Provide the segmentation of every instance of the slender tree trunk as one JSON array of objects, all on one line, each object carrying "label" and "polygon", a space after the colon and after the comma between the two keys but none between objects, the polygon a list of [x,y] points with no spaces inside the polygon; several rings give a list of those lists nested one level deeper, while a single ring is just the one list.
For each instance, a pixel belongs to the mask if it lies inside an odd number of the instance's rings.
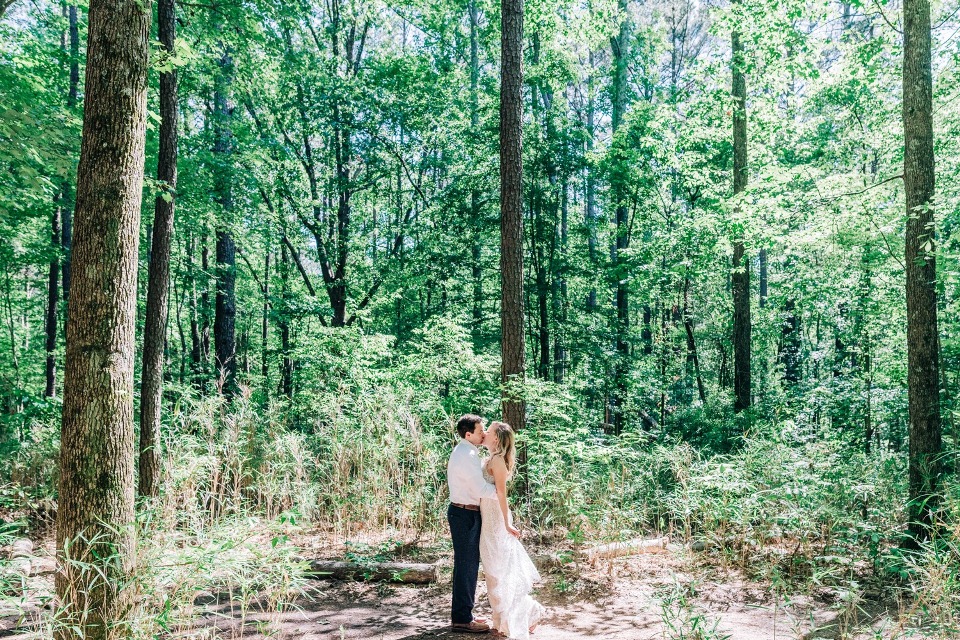
[{"label": "slender tree trunk", "polygon": [[[207,233],[205,231],[201,238],[201,276],[203,285],[200,296],[200,303],[198,316],[200,336],[200,347],[199,372],[204,378],[208,371],[210,352],[210,339],[211,335],[210,318],[210,295],[209,291],[210,275],[209,246]],[[205,387],[207,380],[200,379],[201,388]]]},{"label": "slender tree trunk", "polygon": [[[63,254],[61,270],[62,294],[64,301],[68,302],[71,283],[71,249],[73,241],[73,203],[70,198],[70,182],[64,181],[61,186],[63,200],[60,241]],[[78,8],[74,3],[68,6],[68,24],[70,55],[70,75],[67,105],[69,109],[74,109],[78,103],[79,69],[79,41]]]},{"label": "slender tree trunk", "polygon": [[[597,245],[597,235],[596,182],[593,168],[588,161],[585,168],[586,172],[585,187],[585,220],[588,236],[588,254],[591,271],[595,273],[598,258]],[[586,139],[586,156],[590,156],[593,150],[595,133],[595,111],[596,107],[594,92],[594,53],[591,49],[589,56],[590,73],[587,80]],[[597,292],[595,284],[591,281],[590,289],[587,296],[586,305],[587,310],[590,314],[595,311],[597,306]]]},{"label": "slender tree trunk", "polygon": [[871,453],[871,448],[875,430],[873,425],[872,406],[872,362],[871,347],[868,334],[863,341],[862,368],[864,379],[864,415],[863,419],[864,435],[864,450],[868,457]]},{"label": "slender tree trunk", "polygon": [[14,313],[14,307],[12,297],[12,288],[10,270],[4,270],[5,284],[5,304],[7,312],[7,326],[10,343],[12,364],[14,369],[15,379],[15,390],[14,399],[12,403],[12,412],[18,413],[22,410],[21,391],[22,387],[17,348],[17,343]]},{"label": "slender tree trunk", "polygon": [[45,348],[46,352],[45,373],[45,396],[53,398],[56,394],[56,352],[58,331],[59,291],[60,266],[61,214],[62,192],[57,201],[51,218],[51,249],[54,253],[49,265],[48,278],[48,290],[45,329]]},{"label": "slender tree trunk", "polygon": [[695,339],[692,315],[689,303],[689,290],[690,280],[686,277],[684,285],[683,321],[687,339],[687,350],[688,358],[694,365],[696,383],[701,404],[706,404],[706,399],[705,386],[703,381]]},{"label": "slender tree trunk", "polygon": [[[522,154],[522,110],[523,0],[503,0],[501,4],[502,20],[501,50],[500,155],[501,191],[501,276],[502,282],[501,315],[502,342],[502,383],[523,383],[525,364],[523,269]],[[517,430],[525,427],[525,403],[508,389],[503,401],[503,419]]]},{"label": "slender tree trunk", "polygon": [[[478,189],[472,187],[470,197],[471,224],[473,235],[473,240],[471,249],[472,257],[473,299],[473,334],[475,342],[482,334],[484,300],[481,262],[482,256],[482,234],[483,222],[480,217],[480,194]],[[470,0],[468,7],[470,23],[470,95],[471,137],[480,135],[479,122],[479,46],[478,42],[479,20],[479,11],[476,0]]]},{"label": "slender tree trunk", "polygon": [[567,350],[564,340],[563,330],[567,326],[568,304],[568,295],[566,274],[568,234],[569,196],[568,186],[565,178],[562,184],[561,199],[561,214],[559,234],[559,244],[560,254],[559,259],[554,259],[554,315],[557,321],[557,325],[554,330],[554,381],[562,384],[565,373],[567,354]]},{"label": "slender tree trunk", "polygon": [[793,387],[801,381],[801,360],[802,338],[800,320],[795,310],[795,302],[793,298],[789,298],[785,301],[781,332],[781,351],[780,358],[784,365],[784,379],[788,387]]},{"label": "slender tree trunk", "polygon": [[261,375],[264,381],[264,388],[267,401],[269,401],[269,369],[268,346],[269,330],[270,292],[270,274],[271,250],[268,248],[265,258],[263,288],[263,301],[261,327]]},{"label": "slender tree trunk", "polygon": [[149,3],[131,0],[92,0],[89,11],[88,54],[82,146],[77,178],[76,235],[72,258],[79,276],[70,294],[66,346],[57,522],[57,548],[61,569],[55,576],[61,616],[54,635],[61,640],[100,640],[128,637],[127,619],[132,604],[130,584],[134,546],[134,426],[133,421],[135,329],[140,211],[143,183],[150,14]]},{"label": "slender tree trunk", "polygon": [[768,258],[766,249],[761,249],[759,253],[759,303],[761,308],[766,306],[768,295]]},{"label": "slender tree trunk", "polygon": [[293,362],[292,358],[289,313],[290,309],[289,300],[290,296],[289,279],[290,264],[287,247],[284,243],[281,247],[281,281],[282,287],[281,294],[282,306],[277,321],[280,330],[281,346],[281,380],[280,391],[288,400],[292,400],[293,390]]},{"label": "slender tree trunk", "polygon": [[197,275],[193,258],[196,248],[196,240],[192,237],[188,240],[186,256],[190,290],[188,294],[188,305],[190,317],[190,333],[191,339],[190,362],[191,378],[194,385],[198,390],[202,390],[203,352],[203,339],[201,329],[201,312],[197,291]]},{"label": "slender tree trunk", "polygon": [[[546,266],[541,262],[536,269],[536,286],[538,317],[538,342],[539,348],[538,377],[548,381],[551,377],[551,349],[548,299],[550,288],[547,282]],[[541,254],[540,261],[545,258]]]},{"label": "slender tree trunk", "polygon": [[[629,332],[629,304],[626,272],[621,254],[628,248],[628,209],[626,203],[626,191],[622,175],[626,168],[618,168],[611,184],[615,208],[616,238],[612,253],[613,270],[615,281],[615,306],[616,310],[615,343],[617,359],[614,371],[613,425],[615,434],[620,435],[624,425],[624,408],[627,393],[626,378],[629,365],[629,345],[627,337]],[[615,136],[625,115],[627,100],[629,49],[631,32],[627,0],[620,0],[621,23],[618,37],[612,38],[613,62],[612,128]]]},{"label": "slender tree trunk", "polygon": [[[143,496],[156,496],[160,473],[159,441],[164,363],[164,350],[168,313],[171,247],[174,230],[174,215],[177,175],[177,139],[178,135],[177,72],[174,68],[160,74],[160,123],[157,178],[163,185],[163,192],[155,198],[152,241],[144,332],[140,410],[139,469],[138,495]],[[160,42],[167,53],[172,56],[175,50],[175,0],[158,0],[158,30]]]},{"label": "slender tree trunk", "polygon": [[939,389],[939,345],[936,289],[935,236],[933,201],[935,185],[932,107],[931,29],[929,0],[904,0],[903,122],[904,128],[904,179],[907,216],[905,246],[909,406],[909,513],[911,538],[914,542],[927,537],[939,504],[942,442]]},{"label": "slender tree trunk", "polygon": [[231,157],[233,147],[231,127],[232,118],[229,97],[233,80],[233,62],[229,51],[224,44],[224,50],[219,62],[219,69],[214,99],[215,121],[215,139],[214,152],[219,158],[215,171],[215,197],[223,212],[216,233],[216,290],[214,328],[215,367],[221,391],[229,399],[236,391],[236,373],[237,369],[235,332],[236,316],[235,290],[236,268],[236,249],[231,230],[233,205]]},{"label": "slender tree trunk", "polygon": [[[734,381],[734,410],[739,413],[751,405],[751,321],[750,298],[750,264],[746,254],[741,230],[734,239],[732,286],[733,310]],[[735,30],[732,35],[732,93],[734,100],[733,127],[734,151],[734,197],[743,192],[747,184],[747,130],[746,107],[746,83],[743,71],[744,51],[739,32]]]}]

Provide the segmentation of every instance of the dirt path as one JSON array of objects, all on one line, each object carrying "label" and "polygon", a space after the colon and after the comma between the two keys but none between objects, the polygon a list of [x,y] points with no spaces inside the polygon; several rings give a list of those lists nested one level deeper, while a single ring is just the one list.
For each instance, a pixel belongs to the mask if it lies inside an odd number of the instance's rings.
[{"label": "dirt path", "polygon": [[[650,554],[604,562],[597,567],[583,567],[576,575],[548,574],[535,596],[548,607],[548,615],[534,635],[534,640],[573,640],[605,638],[621,640],[675,639],[708,640],[775,640],[779,638],[875,638],[874,632],[892,627],[891,612],[881,609],[868,616],[864,610],[856,617],[839,615],[830,604],[808,596],[794,596],[789,603],[777,603],[761,585],[748,583],[735,573],[719,574],[709,568],[691,569],[690,559],[682,553]],[[428,640],[479,637],[451,632],[447,626],[449,606],[449,571],[443,571],[440,584],[425,587],[376,585],[344,582],[320,582],[311,589],[310,598],[299,601],[295,610],[280,614],[252,615],[242,621],[225,609],[213,611],[185,636],[205,636],[259,638],[270,635],[297,640]],[[484,618],[490,614],[481,580],[476,614]]]},{"label": "dirt path", "polygon": [[[896,608],[862,601],[843,608],[830,590],[775,600],[767,586],[747,580],[737,572],[719,570],[707,560],[677,546],[666,551],[579,565],[569,565],[547,572],[535,595],[547,608],[547,616],[532,638],[538,640],[616,639],[621,640],[772,640],[794,638],[874,639],[895,637]],[[205,639],[374,640],[456,640],[475,636],[453,633],[448,629],[450,556],[438,549],[428,550],[412,546],[420,561],[436,561],[441,566],[440,583],[428,586],[393,585],[330,581],[311,581],[306,597],[298,599],[294,607],[282,613],[242,612],[210,596],[197,602],[195,624],[178,630],[168,637]],[[296,541],[310,557],[343,557],[344,545],[316,538]],[[15,640],[33,640],[43,635],[22,627],[23,622],[0,614],[0,636]],[[52,559],[43,560],[48,566],[30,591],[52,592]],[[490,616],[482,579],[478,591],[478,617]]]}]

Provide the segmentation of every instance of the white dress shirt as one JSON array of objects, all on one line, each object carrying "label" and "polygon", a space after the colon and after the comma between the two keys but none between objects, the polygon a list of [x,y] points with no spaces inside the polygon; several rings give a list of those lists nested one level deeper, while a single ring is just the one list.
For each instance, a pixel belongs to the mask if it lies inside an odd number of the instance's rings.
[{"label": "white dress shirt", "polygon": [[451,503],[479,506],[480,498],[492,498],[497,496],[495,485],[489,483],[483,478],[478,448],[466,439],[462,439],[452,452],[447,466],[447,476]]}]

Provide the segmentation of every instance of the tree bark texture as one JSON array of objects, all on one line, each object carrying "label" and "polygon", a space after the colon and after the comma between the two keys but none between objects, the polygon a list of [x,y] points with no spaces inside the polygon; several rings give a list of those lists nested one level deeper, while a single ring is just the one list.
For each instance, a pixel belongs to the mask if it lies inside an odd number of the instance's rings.
[{"label": "tree bark texture", "polygon": [[903,124],[904,128],[904,179],[907,218],[905,244],[909,409],[909,512],[911,537],[915,540],[927,537],[938,504],[942,441],[939,390],[939,345],[936,300],[936,278],[934,218],[932,199],[934,195],[934,159],[932,105],[931,30],[929,0],[904,0]]},{"label": "tree bark texture", "polygon": [[129,636],[125,623],[132,602],[124,590],[133,565],[134,472],[133,385],[140,210],[143,184],[150,5],[138,0],[91,0],[89,11],[85,104],[81,153],[77,178],[75,234],[73,252],[74,274],[67,323],[56,548],[63,568],[56,576],[57,594],[63,613],[55,635],[61,639],[99,640]]},{"label": "tree bark texture", "polygon": [[[175,194],[177,177],[177,138],[178,134],[177,71],[173,68],[160,74],[160,114],[159,147],[157,177],[163,184],[163,193],[155,199],[151,254],[144,330],[141,386],[138,493],[142,496],[156,496],[159,474],[159,442],[165,339],[168,314],[168,299],[171,246],[174,229]],[[158,0],[158,29],[160,42],[167,53],[173,56],[175,43],[175,0]]]},{"label": "tree bark texture", "polygon": [[[501,316],[502,341],[501,345],[502,367],[502,382],[523,382],[525,367],[523,269],[522,155],[522,72],[523,0],[502,0],[500,136],[501,209],[501,277],[502,281]],[[503,416],[505,421],[518,430],[525,426],[525,403],[508,390],[503,402]]]}]

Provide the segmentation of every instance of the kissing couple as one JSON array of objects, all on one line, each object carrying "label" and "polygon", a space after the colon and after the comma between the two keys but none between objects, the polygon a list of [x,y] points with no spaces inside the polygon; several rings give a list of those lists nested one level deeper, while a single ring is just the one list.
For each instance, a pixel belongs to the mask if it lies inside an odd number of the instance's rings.
[{"label": "kissing couple", "polygon": [[[544,607],[530,596],[533,584],[541,577],[520,542],[520,531],[514,527],[508,504],[506,486],[515,468],[515,433],[507,423],[493,422],[485,431],[484,419],[477,415],[467,414],[458,419],[457,430],[460,440],[450,456],[447,471],[450,499],[447,515],[454,551],[453,585],[451,619],[453,631],[475,633],[493,633],[516,640],[528,640],[544,612]],[[491,624],[472,617],[479,566],[482,560],[492,618]],[[479,446],[487,449],[490,455],[481,461]]]}]

